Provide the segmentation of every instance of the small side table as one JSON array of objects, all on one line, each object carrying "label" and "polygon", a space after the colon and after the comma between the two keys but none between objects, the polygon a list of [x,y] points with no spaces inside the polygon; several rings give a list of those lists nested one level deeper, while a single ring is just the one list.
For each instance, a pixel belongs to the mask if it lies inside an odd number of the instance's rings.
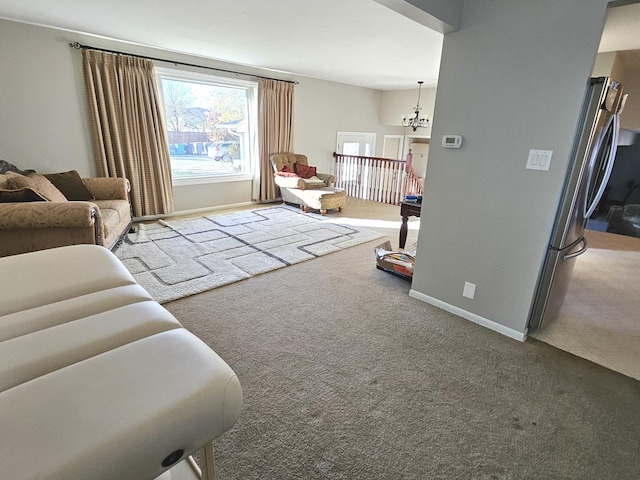
[{"label": "small side table", "polygon": [[408,228],[408,217],[413,216],[420,217],[421,209],[421,203],[411,202],[407,202],[403,201],[400,205],[400,211],[402,219],[402,223],[400,228],[399,243],[399,248],[404,249],[406,243]]}]

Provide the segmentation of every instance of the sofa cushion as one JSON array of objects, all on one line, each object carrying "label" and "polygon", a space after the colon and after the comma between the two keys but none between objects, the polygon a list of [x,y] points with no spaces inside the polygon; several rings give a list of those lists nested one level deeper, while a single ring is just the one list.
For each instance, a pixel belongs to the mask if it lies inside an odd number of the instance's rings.
[{"label": "sofa cushion", "polygon": [[83,182],[79,174],[76,170],[71,170],[72,171],[58,173],[46,174],[42,175],[46,178],[70,201],[90,201],[95,199],[94,195],[90,192]]},{"label": "sofa cushion", "polygon": [[33,189],[40,195],[47,200],[55,202],[66,202],[67,198],[45,177],[39,174],[30,174],[26,176],[18,176],[9,178],[8,183],[8,187],[12,189],[29,188]]},{"label": "sofa cushion", "polygon": [[281,188],[291,188],[304,190],[309,189],[315,189],[322,188],[327,186],[325,182],[321,179],[316,176],[306,179],[298,177],[283,177],[277,176],[276,181],[277,185]]},{"label": "sofa cushion", "polygon": [[6,190],[0,189],[0,203],[24,202],[45,201],[47,200],[41,196],[34,190],[30,188],[19,188],[21,189],[10,190]]},{"label": "sofa cushion", "polygon": [[284,177],[289,177],[300,178],[298,175],[293,172],[289,171],[286,171],[282,170],[284,171],[275,172],[276,177],[277,176]]},{"label": "sofa cushion", "polygon": [[94,200],[93,202],[98,206],[102,220],[104,229],[103,234],[103,241],[105,246],[109,246],[113,244],[122,233],[124,228],[131,222],[131,212],[129,202],[124,200]]}]

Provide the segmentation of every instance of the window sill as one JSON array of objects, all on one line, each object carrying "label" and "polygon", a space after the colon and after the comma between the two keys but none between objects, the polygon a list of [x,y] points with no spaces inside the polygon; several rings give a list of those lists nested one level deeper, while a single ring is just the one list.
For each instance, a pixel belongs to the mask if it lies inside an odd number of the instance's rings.
[{"label": "window sill", "polygon": [[231,175],[220,175],[205,177],[194,177],[177,179],[173,179],[172,186],[184,186],[206,184],[245,181],[253,181],[253,176],[249,174],[233,174]]}]

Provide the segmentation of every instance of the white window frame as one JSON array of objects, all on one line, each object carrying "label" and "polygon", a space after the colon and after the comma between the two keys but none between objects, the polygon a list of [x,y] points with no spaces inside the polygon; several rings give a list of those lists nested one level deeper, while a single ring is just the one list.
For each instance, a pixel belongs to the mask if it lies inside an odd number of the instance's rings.
[{"label": "white window frame", "polygon": [[207,73],[197,72],[175,68],[155,67],[156,86],[158,90],[165,129],[167,125],[164,102],[164,96],[162,92],[162,79],[225,86],[241,87],[247,89],[247,108],[249,120],[248,159],[250,166],[250,173],[220,174],[205,176],[181,178],[173,178],[171,183],[175,186],[233,182],[254,180],[259,166],[258,156],[257,125],[257,94],[258,82],[254,80],[247,80],[226,77],[222,74]]},{"label": "white window frame", "polygon": [[[343,143],[348,142],[359,143],[361,147],[365,147],[368,143],[370,146],[370,156],[375,156],[376,140],[376,134],[373,132],[356,132],[338,131],[336,137],[336,153],[343,153]],[[365,152],[359,154],[364,156]]]}]

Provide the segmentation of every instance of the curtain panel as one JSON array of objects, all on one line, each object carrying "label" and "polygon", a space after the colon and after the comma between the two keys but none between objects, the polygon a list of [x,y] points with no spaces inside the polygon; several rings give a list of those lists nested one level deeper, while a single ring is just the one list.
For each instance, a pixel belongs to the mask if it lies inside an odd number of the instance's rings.
[{"label": "curtain panel", "polygon": [[274,181],[273,170],[269,157],[274,153],[289,152],[293,150],[293,99],[294,83],[274,80],[260,79],[258,83],[258,139],[260,156],[260,176],[259,201],[270,201],[279,198],[279,191]]},{"label": "curtain panel", "polygon": [[162,119],[154,75],[154,65],[150,60],[84,49],[83,54],[83,68],[91,134],[98,171],[101,176],[128,178],[131,184],[131,199],[134,216],[155,215],[173,212],[173,197],[170,160],[165,130]]}]

